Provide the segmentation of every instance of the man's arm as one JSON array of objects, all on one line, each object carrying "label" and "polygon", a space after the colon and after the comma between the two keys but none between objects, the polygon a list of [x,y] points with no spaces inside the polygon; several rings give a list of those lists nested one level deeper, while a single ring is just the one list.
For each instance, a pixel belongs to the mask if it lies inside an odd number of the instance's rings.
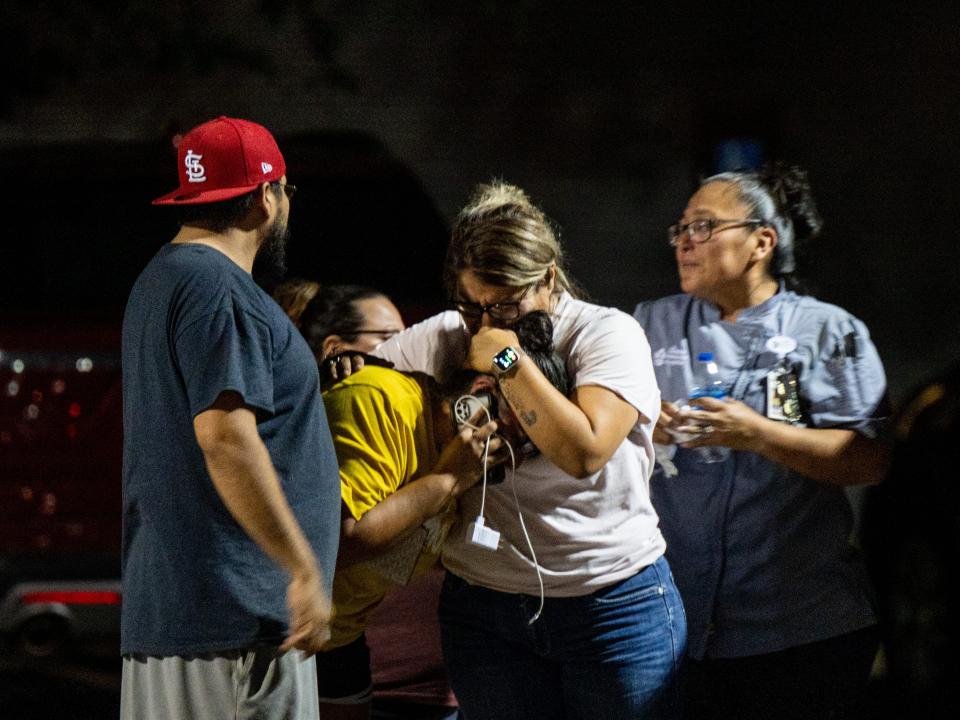
[{"label": "man's arm", "polygon": [[330,601],[322,589],[322,576],[313,552],[287,502],[268,452],[258,432],[254,413],[244,405],[241,397],[235,392],[223,392],[211,407],[194,417],[194,430],[213,484],[230,512],[251,538],[290,575],[287,593],[290,629],[282,650],[299,649],[310,655],[317,652],[329,637]]}]

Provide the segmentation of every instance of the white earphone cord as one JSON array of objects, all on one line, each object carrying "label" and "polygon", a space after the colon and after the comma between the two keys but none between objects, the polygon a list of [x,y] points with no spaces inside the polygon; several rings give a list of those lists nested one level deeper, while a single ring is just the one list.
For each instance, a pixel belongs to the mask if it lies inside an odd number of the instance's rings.
[{"label": "white earphone cord", "polygon": [[[505,438],[501,437],[502,441],[506,446],[511,456],[510,483],[521,528],[532,558],[532,563],[536,572],[539,588],[539,606],[537,610],[527,623],[531,625],[538,620],[542,613],[545,603],[545,593],[541,571],[536,556],[535,551],[524,521],[522,512],[514,481],[516,462],[514,451],[510,443]],[[483,459],[483,472],[481,502],[479,517],[484,518],[485,500],[487,481],[490,435],[485,440]],[[483,407],[488,422],[493,420],[487,408]],[[480,429],[466,422],[466,426],[476,431]],[[458,398],[457,403],[462,399],[470,396],[465,395]]]}]

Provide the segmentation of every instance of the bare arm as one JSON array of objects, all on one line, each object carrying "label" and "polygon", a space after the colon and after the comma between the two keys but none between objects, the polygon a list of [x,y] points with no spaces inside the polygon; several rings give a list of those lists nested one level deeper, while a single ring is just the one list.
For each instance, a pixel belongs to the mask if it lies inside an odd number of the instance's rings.
[{"label": "bare arm", "polygon": [[329,637],[330,603],[322,589],[322,577],[313,552],[285,498],[268,452],[258,432],[254,413],[244,405],[238,393],[227,392],[221,394],[212,407],[196,416],[193,426],[210,476],[217,491],[232,515],[254,541],[290,575],[287,596],[290,618],[290,634],[281,649],[297,648],[309,654],[315,653]]},{"label": "bare arm", "polygon": [[[513,371],[499,378],[500,388],[532,441],[543,455],[565,472],[576,477],[586,477],[600,470],[624,440],[639,418],[638,410],[608,389],[598,386],[584,386],[576,388],[569,399],[552,386],[529,357],[523,356]],[[508,330],[484,328],[473,337],[467,364],[477,371],[489,372],[493,356],[505,346],[519,347],[516,335]]]},{"label": "bare arm", "polygon": [[[343,508],[341,528],[341,542],[338,564],[344,566],[368,559],[384,551],[393,541],[421,525],[430,518],[442,513],[448,505],[482,477],[482,462],[485,440],[496,432],[496,422],[489,422],[475,431],[468,429],[455,436],[444,448],[436,465],[430,473],[405,484],[365,513],[359,521]],[[491,438],[490,453],[494,453],[500,446],[499,438]]]},{"label": "bare arm", "polygon": [[[772,420],[758,413],[740,401],[700,398],[696,401],[703,409],[680,412],[679,422],[684,423],[686,419],[707,423],[713,428],[712,432],[688,443],[681,443],[685,447],[695,447],[703,445],[722,445],[734,449],[754,452],[815,480],[838,485],[860,485],[880,482],[886,474],[889,463],[889,451],[882,443],[868,438],[852,430],[804,428]],[[678,429],[695,432],[699,429],[694,424],[681,424]]]}]

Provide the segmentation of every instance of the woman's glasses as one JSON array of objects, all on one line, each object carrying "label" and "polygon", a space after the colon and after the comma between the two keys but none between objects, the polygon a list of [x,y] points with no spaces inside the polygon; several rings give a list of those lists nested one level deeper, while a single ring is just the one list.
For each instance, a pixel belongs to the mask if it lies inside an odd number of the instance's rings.
[{"label": "woman's glasses", "polygon": [[722,219],[708,218],[694,220],[688,223],[682,223],[671,225],[668,229],[668,236],[669,244],[674,247],[679,245],[683,236],[687,234],[692,243],[701,244],[710,240],[714,233],[730,229],[754,225],[758,226],[768,224],[763,219]]},{"label": "woman's glasses", "polygon": [[464,319],[470,321],[479,321],[485,312],[491,319],[498,322],[511,322],[521,317],[520,306],[528,292],[535,284],[527,287],[517,300],[486,305],[455,299],[451,302]]}]

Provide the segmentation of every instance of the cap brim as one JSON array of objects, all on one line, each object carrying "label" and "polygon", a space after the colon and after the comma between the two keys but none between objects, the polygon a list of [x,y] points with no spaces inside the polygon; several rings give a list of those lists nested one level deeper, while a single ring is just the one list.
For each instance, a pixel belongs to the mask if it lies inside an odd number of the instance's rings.
[{"label": "cap brim", "polygon": [[214,190],[191,193],[185,193],[179,188],[152,201],[151,205],[180,205],[203,204],[216,202],[231,199],[245,194],[259,187],[258,183],[253,185],[231,188],[222,188]]}]

